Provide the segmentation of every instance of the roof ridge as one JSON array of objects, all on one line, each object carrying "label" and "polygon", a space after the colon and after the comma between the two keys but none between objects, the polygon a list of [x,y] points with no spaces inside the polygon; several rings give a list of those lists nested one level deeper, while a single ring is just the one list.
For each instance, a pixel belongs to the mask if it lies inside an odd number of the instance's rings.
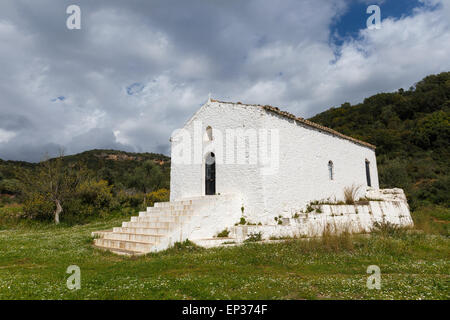
[{"label": "roof ridge", "polygon": [[230,102],[222,101],[214,99],[210,99],[211,102],[223,103],[228,104],[234,104],[246,106],[255,106],[263,108],[263,109],[277,114],[285,117],[299,122],[309,126],[331,134],[353,142],[370,148],[372,149],[376,149],[376,146],[364,141],[345,135],[333,129],[324,126],[303,118],[302,117],[298,117],[288,112],[280,110],[278,107],[268,105],[252,104],[247,104],[240,102]]}]

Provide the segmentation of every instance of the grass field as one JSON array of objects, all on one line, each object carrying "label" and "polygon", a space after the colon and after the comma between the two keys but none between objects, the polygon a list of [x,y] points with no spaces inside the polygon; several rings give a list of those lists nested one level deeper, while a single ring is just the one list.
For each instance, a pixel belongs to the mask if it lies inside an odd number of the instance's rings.
[{"label": "grass field", "polygon": [[[449,240],[447,236],[399,232],[390,235],[381,233],[370,236],[328,236],[321,240],[306,241],[300,240],[265,244],[249,243],[242,246],[206,249],[184,244],[160,253],[139,257],[124,257],[93,249],[89,232],[119,225],[123,218],[103,222],[96,222],[80,226],[57,226],[39,223],[26,224],[4,227],[0,231],[0,299],[449,299]],[[378,265],[381,270],[381,290],[370,290],[366,288],[367,275],[366,270],[369,265]],[[78,265],[81,270],[81,289],[72,291],[66,287],[67,277],[66,270],[69,265]]]}]

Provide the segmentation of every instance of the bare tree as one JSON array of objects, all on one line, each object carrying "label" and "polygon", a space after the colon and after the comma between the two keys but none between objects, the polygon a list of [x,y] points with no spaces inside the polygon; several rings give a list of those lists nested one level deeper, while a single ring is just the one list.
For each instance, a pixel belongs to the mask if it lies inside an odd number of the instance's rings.
[{"label": "bare tree", "polygon": [[48,200],[55,204],[55,208],[53,214],[54,220],[56,224],[60,224],[60,216],[63,211],[64,202],[75,193],[77,187],[83,180],[86,176],[86,172],[84,168],[78,164],[69,165],[71,164],[64,165],[63,161],[64,153],[62,149],[57,157],[51,160],[47,153],[40,164],[36,174],[29,171],[23,172],[21,179],[23,183],[24,192],[25,196],[38,193]]}]

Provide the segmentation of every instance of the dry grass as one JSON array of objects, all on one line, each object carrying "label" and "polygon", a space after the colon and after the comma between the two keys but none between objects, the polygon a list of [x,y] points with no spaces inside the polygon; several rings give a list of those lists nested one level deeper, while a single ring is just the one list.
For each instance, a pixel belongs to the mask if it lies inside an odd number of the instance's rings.
[{"label": "dry grass", "polygon": [[350,251],[354,249],[354,239],[349,227],[340,228],[339,232],[335,225],[333,227],[328,224],[325,228],[322,234],[320,241],[321,246],[328,251],[334,252],[345,251]]},{"label": "dry grass", "polygon": [[351,186],[347,187],[344,188],[344,195],[345,203],[348,204],[354,204],[357,199],[356,200],[356,196],[361,188],[361,185],[357,185],[353,184]]}]

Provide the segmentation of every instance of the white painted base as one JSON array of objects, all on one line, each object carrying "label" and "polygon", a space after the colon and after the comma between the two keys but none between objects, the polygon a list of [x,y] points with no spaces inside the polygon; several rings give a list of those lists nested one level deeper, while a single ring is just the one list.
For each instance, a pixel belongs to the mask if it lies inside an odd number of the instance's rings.
[{"label": "white painted base", "polygon": [[[156,203],[154,207],[149,207],[146,212],[142,212],[136,217],[109,232],[101,231],[92,233],[98,238],[94,240],[95,246],[122,254],[142,254],[159,251],[169,248],[176,242],[181,242],[188,239],[204,247],[211,247],[223,245],[229,243],[241,243],[252,234],[260,232],[263,240],[291,237],[309,237],[320,236],[327,230],[333,233],[347,231],[352,233],[369,232],[373,229],[375,223],[389,223],[397,226],[406,227],[414,226],[405,196],[402,189],[391,189],[377,190],[369,188],[366,194],[367,199],[354,205],[321,204],[312,205],[310,210],[301,209],[290,218],[282,217],[280,225],[277,216],[273,216],[270,223],[259,225],[238,225],[243,214],[242,210],[243,200],[237,195],[224,195],[197,197],[178,201]],[[217,235],[225,229],[231,231],[226,238],[218,238]]]}]

